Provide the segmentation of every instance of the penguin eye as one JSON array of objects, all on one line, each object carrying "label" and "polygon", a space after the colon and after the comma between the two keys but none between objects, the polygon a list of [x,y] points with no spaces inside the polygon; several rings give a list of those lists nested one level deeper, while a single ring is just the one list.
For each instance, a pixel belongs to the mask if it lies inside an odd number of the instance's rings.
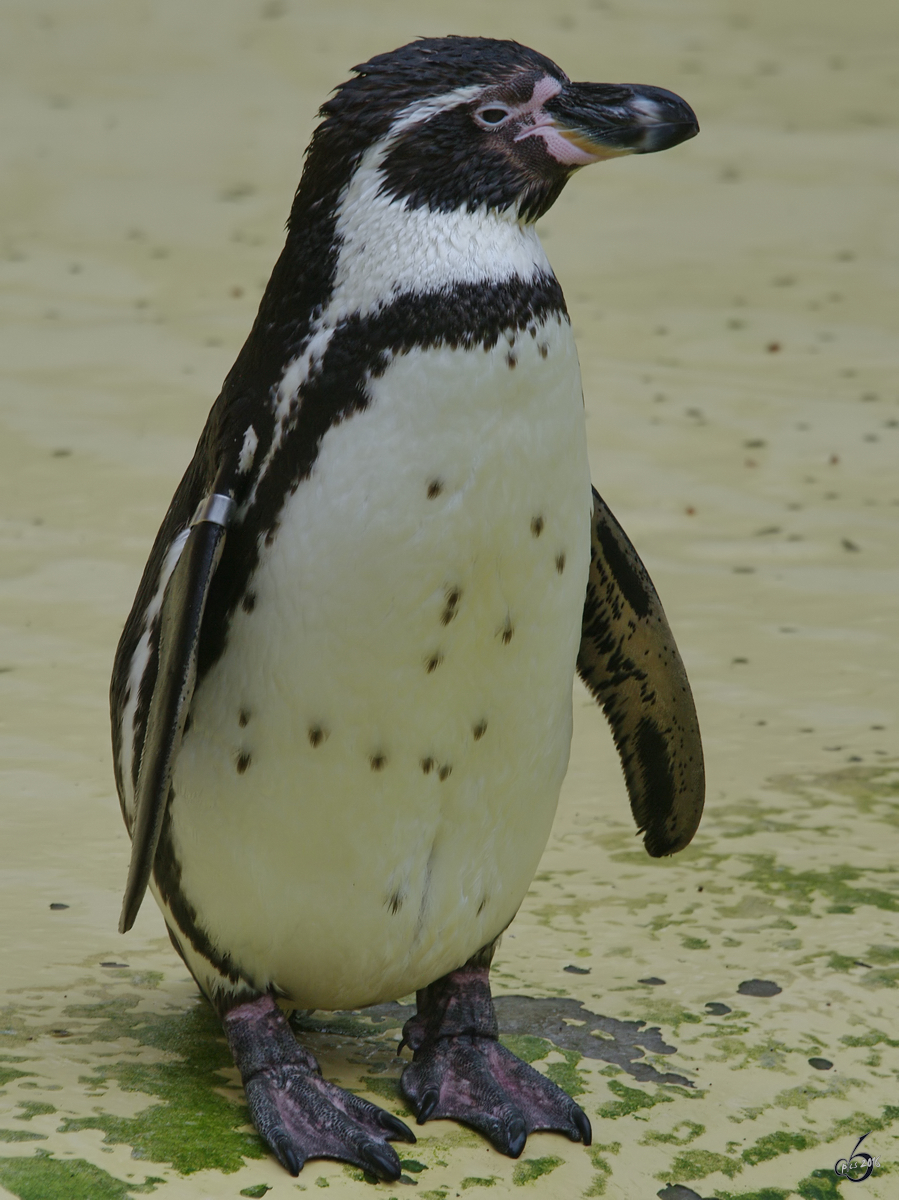
[{"label": "penguin eye", "polygon": [[509,110],[505,108],[496,106],[490,106],[480,110],[475,114],[480,124],[490,127],[495,127],[503,123],[510,115]]}]

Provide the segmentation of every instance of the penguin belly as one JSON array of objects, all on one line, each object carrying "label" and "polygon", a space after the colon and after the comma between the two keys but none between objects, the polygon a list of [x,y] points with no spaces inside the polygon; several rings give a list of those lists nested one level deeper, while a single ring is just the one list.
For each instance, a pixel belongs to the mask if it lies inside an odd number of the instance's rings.
[{"label": "penguin belly", "polygon": [[[301,1008],[360,1007],[405,995],[459,966],[508,926],[524,897],[547,841],[570,751],[572,691],[589,562],[591,498],[580,375],[570,325],[553,317],[546,325],[489,349],[413,348],[368,382],[369,406],[325,433],[311,475],[288,497],[248,586],[253,597],[232,615],[225,651],[199,684],[174,775],[169,816],[182,893],[211,944],[257,989],[273,987]],[[222,988],[222,976],[181,936],[188,963],[203,988]]]}]

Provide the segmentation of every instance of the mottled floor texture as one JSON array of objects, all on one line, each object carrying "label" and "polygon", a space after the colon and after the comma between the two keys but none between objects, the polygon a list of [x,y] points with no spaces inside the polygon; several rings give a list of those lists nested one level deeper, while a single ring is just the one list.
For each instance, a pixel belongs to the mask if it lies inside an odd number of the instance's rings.
[{"label": "mottled floor texture", "polygon": [[[617,1200],[884,1200],[899,1194],[899,751],[896,686],[899,670],[899,419],[895,175],[899,81],[895,4],[693,0],[448,3],[283,2],[114,4],[111,0],[9,0],[0,16],[0,374],[0,737],[3,835],[0,874],[0,1195],[29,1200],[284,1198],[326,1187],[350,1197],[608,1197]],[[640,81],[674,88],[697,109],[702,136],[659,158],[611,164],[574,180],[545,222],[544,241],[567,295],[582,358],[594,479],[643,555],[662,596],[692,678],[708,756],[709,807],[694,845],[673,860],[649,861],[633,834],[618,766],[601,718],[578,687],[572,765],[542,868],[496,959],[497,1009],[507,1045],[580,1099],[595,1127],[592,1148],[537,1134],[514,1163],[462,1128],[434,1121],[402,1155],[404,1178],[373,1193],[359,1171],[315,1161],[292,1181],[252,1134],[221,1032],[174,955],[151,903],[126,939],[114,933],[128,858],[109,764],[106,689],[112,654],[150,542],[210,405],[248,327],[273,260],[316,107],[351,64],[418,35],[453,31],[515,37],[557,59],[574,78]],[[395,1048],[410,998],[372,1010],[296,1019],[327,1076],[405,1117]],[[862,1138],[877,1165],[863,1183],[840,1182],[833,1168]]]}]

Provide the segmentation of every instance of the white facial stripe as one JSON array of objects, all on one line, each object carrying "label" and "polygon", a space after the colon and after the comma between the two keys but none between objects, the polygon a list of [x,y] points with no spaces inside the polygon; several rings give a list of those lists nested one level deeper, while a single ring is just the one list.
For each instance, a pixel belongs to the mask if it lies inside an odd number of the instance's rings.
[{"label": "white facial stripe", "polygon": [[483,89],[483,85],[470,85],[455,89],[440,96],[412,104],[401,110],[393,122],[387,135],[387,145],[404,131],[414,125],[422,123],[438,113],[446,111],[474,99]]}]

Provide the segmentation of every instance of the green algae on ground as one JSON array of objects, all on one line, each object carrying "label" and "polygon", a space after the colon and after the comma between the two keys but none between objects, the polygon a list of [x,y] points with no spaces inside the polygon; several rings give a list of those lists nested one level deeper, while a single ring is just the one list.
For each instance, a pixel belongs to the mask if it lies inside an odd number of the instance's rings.
[{"label": "green algae on ground", "polygon": [[795,1133],[779,1131],[763,1136],[752,1146],[744,1149],[740,1157],[751,1166],[792,1151],[811,1148],[819,1144],[820,1138],[810,1131]]},{"label": "green algae on ground", "polygon": [[105,1113],[65,1120],[60,1128],[63,1133],[91,1129],[103,1131],[107,1145],[131,1145],[134,1158],[169,1163],[184,1175],[203,1169],[217,1169],[227,1173],[241,1169],[246,1158],[261,1159],[267,1153],[259,1137],[245,1129],[249,1119],[244,1106],[219,1094],[225,1083],[220,1073],[234,1067],[213,1012],[204,1004],[175,1013],[134,1012],[137,1001],[127,998],[66,1010],[70,1015],[98,1019],[98,1025],[79,1041],[114,1041],[129,1037],[141,1045],[169,1052],[168,1061],[156,1062],[120,1060],[94,1065],[92,1074],[81,1081],[98,1087],[113,1082],[127,1092],[141,1092],[164,1102],[147,1107],[132,1118]]},{"label": "green algae on ground", "polygon": [[47,1140],[47,1135],[26,1130],[22,1130],[0,1129],[0,1142],[7,1143],[41,1140]]},{"label": "green algae on ground", "polygon": [[637,1088],[629,1087],[615,1079],[609,1079],[607,1087],[619,1097],[618,1101],[606,1102],[598,1106],[597,1113],[602,1117],[612,1119],[630,1114],[643,1109],[651,1108],[658,1104],[673,1102],[676,1098],[691,1099],[699,1099],[702,1093],[691,1092],[686,1089],[669,1085],[656,1086],[655,1092],[651,1094]]},{"label": "green algae on ground", "polygon": [[547,1156],[539,1158],[523,1160],[517,1163],[513,1171],[513,1185],[522,1186],[533,1182],[542,1176],[550,1173],[558,1167],[563,1164],[564,1160],[556,1156]]},{"label": "green algae on ground", "polygon": [[735,1158],[710,1151],[697,1149],[686,1151],[676,1156],[672,1164],[657,1176],[661,1181],[680,1183],[702,1179],[715,1172],[720,1172],[732,1178],[743,1170],[744,1164]]},{"label": "green algae on ground", "polygon": [[846,864],[839,864],[822,871],[798,871],[778,862],[774,855],[760,854],[743,857],[752,863],[752,867],[736,879],[751,882],[762,892],[783,897],[792,902],[788,912],[805,915],[810,912],[812,902],[817,894],[831,902],[830,912],[852,912],[857,906],[868,905],[887,911],[899,911],[899,894],[870,887],[852,887],[853,882],[872,875],[888,877],[888,882],[899,884],[897,873],[889,868],[859,868]]},{"label": "green algae on ground", "polygon": [[494,1176],[487,1177],[467,1176],[461,1180],[461,1187],[463,1191],[473,1187],[491,1187],[496,1185],[498,1177]]},{"label": "green algae on ground", "polygon": [[31,1072],[21,1071],[12,1067],[0,1066],[0,1088],[11,1082],[19,1078],[25,1078],[34,1074]]},{"label": "green algae on ground", "polygon": [[125,1183],[83,1159],[59,1160],[39,1151],[34,1157],[0,1158],[0,1184],[20,1200],[129,1200],[133,1194],[149,1193],[156,1190],[151,1182],[140,1185]]},{"label": "green algae on ground", "polygon": [[57,1112],[57,1108],[50,1104],[42,1102],[19,1101],[18,1106],[20,1111],[16,1114],[16,1120],[29,1121],[36,1116],[47,1115],[51,1115]]},{"label": "green algae on ground", "polygon": [[838,1187],[838,1182],[832,1170],[820,1169],[812,1172],[810,1176],[798,1183],[796,1189],[803,1200],[841,1200],[841,1194]]},{"label": "green algae on ground", "polygon": [[612,1167],[603,1156],[604,1153],[617,1154],[621,1148],[621,1144],[617,1142],[606,1144],[596,1143],[588,1149],[590,1160],[595,1172],[587,1189],[584,1193],[585,1198],[600,1197],[605,1194],[607,1184],[612,1173]]},{"label": "green algae on ground", "polygon": [[247,1197],[251,1200],[258,1200],[266,1195],[268,1191],[272,1190],[271,1186],[266,1184],[258,1184],[242,1189],[239,1193],[240,1196]]},{"label": "green algae on ground", "polygon": [[509,1051],[525,1062],[531,1064],[544,1058],[555,1048],[549,1040],[537,1036],[525,1034],[513,1034],[511,1035],[502,1035],[499,1040]]},{"label": "green algae on ground", "polygon": [[554,1083],[573,1098],[583,1094],[587,1091],[587,1084],[584,1074],[576,1069],[577,1065],[581,1060],[581,1056],[574,1051],[563,1050],[559,1051],[565,1058],[564,1062],[556,1062],[548,1064],[544,1074]]},{"label": "green algae on ground", "polygon": [[[651,1130],[642,1138],[640,1144],[663,1144],[686,1145],[705,1132],[705,1126],[689,1120],[681,1120],[675,1124],[670,1132],[664,1133]],[[686,1133],[678,1135],[677,1131],[686,1128]]]},{"label": "green algae on ground", "polygon": [[725,1191],[719,1191],[720,1200],[787,1200],[794,1192],[777,1188],[763,1188],[756,1191],[735,1194]]}]

